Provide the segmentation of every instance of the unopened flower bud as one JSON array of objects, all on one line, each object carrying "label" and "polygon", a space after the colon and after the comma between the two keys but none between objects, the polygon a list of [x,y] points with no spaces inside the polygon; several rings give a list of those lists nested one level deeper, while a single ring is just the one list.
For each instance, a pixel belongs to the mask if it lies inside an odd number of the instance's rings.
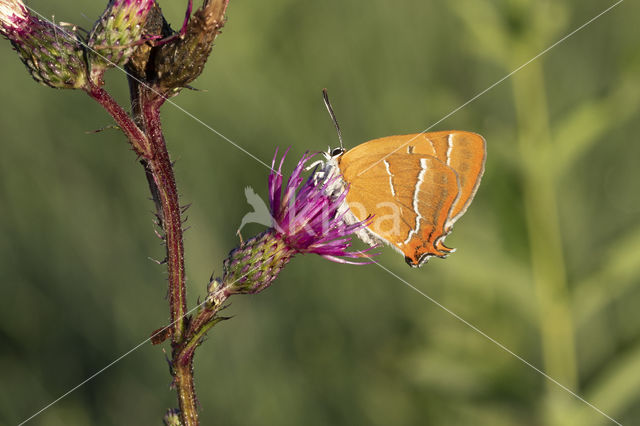
[{"label": "unopened flower bud", "polygon": [[40,19],[32,15],[21,0],[0,0],[0,33],[10,41],[34,79],[47,86],[55,88],[82,88],[86,83],[86,66],[83,49],[76,34],[52,23]]},{"label": "unopened flower bud", "polygon": [[214,278],[212,277],[208,285],[207,286],[207,293],[213,293],[217,290],[222,286],[222,283],[219,278]]},{"label": "unopened flower bud", "polygon": [[88,55],[90,64],[92,79],[100,75],[108,68],[114,66],[123,66],[144,41],[143,28],[149,12],[154,5],[154,0],[111,0],[106,9],[94,26],[90,34],[88,43],[89,49]]},{"label": "unopened flower bud", "polygon": [[212,50],[213,43],[225,23],[224,16],[229,0],[213,0],[204,2],[203,6],[194,13],[184,30],[184,34],[174,36],[171,41],[160,46],[154,60],[155,82],[159,89],[167,93],[174,93],[187,86],[201,74]]},{"label": "unopened flower bud", "polygon": [[165,426],[182,426],[182,423],[179,416],[180,412],[178,409],[172,409],[168,410],[164,417],[163,422]]}]

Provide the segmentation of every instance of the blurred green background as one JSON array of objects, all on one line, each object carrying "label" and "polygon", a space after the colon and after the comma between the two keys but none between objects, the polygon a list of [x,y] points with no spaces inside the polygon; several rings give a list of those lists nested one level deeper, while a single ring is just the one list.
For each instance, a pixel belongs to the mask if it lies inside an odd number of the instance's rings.
[{"label": "blurred green background", "polygon": [[[485,176],[474,203],[447,241],[459,251],[446,260],[434,259],[417,271],[388,248],[379,259],[384,266],[624,424],[640,424],[640,119],[640,61],[639,4],[628,0],[433,128],[477,131],[489,141]],[[234,318],[215,327],[196,355],[196,379],[203,425],[604,425],[613,423],[380,268],[338,265],[314,256],[298,256],[271,288],[258,296],[233,298],[229,312]],[[7,43],[3,41],[0,190],[0,425],[20,422],[139,343],[168,320],[165,270],[147,258],[163,258],[163,248],[153,234],[152,207],[142,169],[117,130],[86,134],[111,123],[106,113],[81,92],[57,91],[36,85]],[[193,84],[206,92],[185,91],[173,101],[267,163],[277,147],[293,146],[287,165],[289,171],[303,152],[336,145],[336,135],[321,100],[321,88],[328,87],[348,148],[380,136],[417,132],[428,127],[609,6],[609,1],[458,0],[454,1],[231,1],[226,25],[203,76]],[[211,272],[220,273],[222,259],[238,242],[234,232],[249,209],[242,190],[249,185],[265,196],[267,169],[170,104],[162,116],[184,203],[192,203],[186,237],[188,287],[191,306],[203,295]],[[163,349],[146,344],[30,422],[35,425],[158,425],[165,410],[176,405]],[[32,1],[28,4],[45,15],[89,29],[107,2]],[[126,103],[126,83],[120,71],[110,71],[107,82],[119,99]],[[186,1],[160,2],[175,27],[181,22]],[[246,238],[262,228],[252,224],[242,232]]]}]

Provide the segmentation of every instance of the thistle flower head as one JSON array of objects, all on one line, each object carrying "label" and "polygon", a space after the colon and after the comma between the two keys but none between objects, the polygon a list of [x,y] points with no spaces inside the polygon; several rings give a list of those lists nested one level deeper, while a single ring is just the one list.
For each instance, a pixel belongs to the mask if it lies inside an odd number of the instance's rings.
[{"label": "thistle flower head", "polygon": [[304,180],[302,173],[306,164],[312,155],[304,154],[284,186],[282,167],[286,152],[275,171],[276,151],[268,181],[270,213],[272,218],[272,227],[258,236],[252,238],[233,250],[225,261],[223,282],[227,293],[257,293],[270,285],[282,269],[296,253],[314,253],[334,262],[356,264],[366,264],[371,262],[357,262],[349,259],[369,257],[370,248],[359,251],[348,251],[351,244],[351,235],[369,224],[371,219],[348,225],[340,208],[347,191],[337,197],[332,197],[326,194],[326,186],[331,185],[332,180],[316,182],[312,176]]},{"label": "thistle flower head", "polygon": [[153,7],[156,0],[111,0],[91,31],[88,42],[90,63],[93,76],[100,75],[108,68],[112,66],[121,66],[125,64],[144,40],[143,30],[149,12]]},{"label": "thistle flower head", "polygon": [[340,257],[356,258],[365,257],[365,252],[361,251],[351,252],[347,250],[350,245],[350,235],[367,225],[371,219],[353,224],[346,224],[344,214],[339,211],[348,191],[343,191],[338,197],[332,197],[327,194],[326,187],[331,185],[338,177],[333,177],[328,180],[316,182],[312,175],[303,183],[302,173],[308,160],[314,155],[305,154],[300,161],[283,187],[282,166],[286,152],[279,165],[275,172],[275,156],[272,165],[272,170],[269,177],[269,197],[273,226],[286,242],[289,247],[299,253],[315,253],[335,262],[346,263],[354,263]]},{"label": "thistle flower head", "polygon": [[84,50],[75,33],[32,15],[21,0],[0,0],[0,33],[10,41],[34,79],[44,85],[55,88],[82,88],[86,83],[86,64],[84,58]]}]

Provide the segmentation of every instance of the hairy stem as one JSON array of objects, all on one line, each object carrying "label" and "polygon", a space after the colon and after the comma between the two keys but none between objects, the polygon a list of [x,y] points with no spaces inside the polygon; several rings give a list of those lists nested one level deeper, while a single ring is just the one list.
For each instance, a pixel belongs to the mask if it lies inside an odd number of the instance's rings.
[{"label": "hairy stem", "polygon": [[144,163],[147,174],[153,179],[152,195],[158,199],[161,208],[158,214],[164,233],[165,242],[167,250],[167,262],[169,281],[169,299],[171,316],[173,343],[177,344],[181,341],[184,328],[186,305],[183,235],[181,212],[172,164],[166,146],[161,126],[159,109],[164,102],[163,98],[142,89],[141,106],[145,125],[150,141],[151,158]]},{"label": "hairy stem", "polygon": [[150,154],[148,138],[126,111],[102,88],[90,82],[85,90],[90,96],[100,104],[114,119],[116,123],[125,134],[129,140],[133,149],[137,155],[144,158],[148,158]]},{"label": "hairy stem", "polygon": [[159,224],[163,228],[166,248],[166,260],[168,271],[171,330],[173,354],[172,358],[172,372],[177,392],[183,426],[198,426],[197,402],[193,379],[193,345],[189,345],[186,356],[184,338],[187,311],[186,298],[183,235],[181,212],[173,169],[162,131],[160,116],[160,108],[166,99],[144,85],[135,85],[132,89],[133,118],[102,88],[91,83],[86,89],[87,93],[104,107],[124,132],[143,165],[153,199],[156,205]]},{"label": "hairy stem", "polygon": [[196,395],[193,378],[193,359],[191,356],[188,363],[184,364],[174,362],[173,368],[174,384],[178,393],[178,399],[180,410],[180,414],[183,426],[195,426],[199,425]]},{"label": "hairy stem", "polygon": [[[145,76],[151,73],[152,79],[129,77],[129,85],[132,111],[130,116],[98,85],[89,82],[86,92],[106,109],[127,136],[144,169],[156,210],[158,225],[162,227],[165,245],[169,287],[170,324],[167,328],[172,344],[171,371],[179,402],[181,422],[182,426],[195,426],[199,424],[193,376],[193,358],[195,350],[202,341],[207,331],[221,319],[215,316],[221,304],[210,305],[200,311],[191,323],[187,317],[182,216],[173,168],[163,135],[159,110],[166,100],[165,95],[172,95],[192,81],[199,75],[210,53],[213,41],[224,24],[224,13],[230,0],[206,0],[201,8],[195,14],[192,21],[186,20],[179,37],[169,38],[162,43],[147,49],[142,49],[137,57],[131,59],[128,66],[133,75]],[[158,8],[147,24],[149,34],[160,35],[164,22]],[[169,58],[173,60],[154,62],[157,57]],[[186,16],[190,17],[192,2],[190,1]]]},{"label": "hairy stem", "polygon": [[186,320],[185,316],[187,312],[185,278],[183,235],[181,212],[173,169],[162,131],[160,116],[160,108],[166,99],[141,86],[139,98],[141,113],[150,142],[151,158],[143,162],[154,201],[159,208],[158,217],[164,231],[164,236],[167,252],[167,262],[169,286],[169,296],[172,344],[172,369],[182,420],[184,426],[198,426],[197,401],[193,378],[193,356],[181,360]]},{"label": "hairy stem", "polygon": [[216,291],[208,296],[203,308],[190,321],[188,330],[180,353],[176,359],[176,362],[184,364],[191,363],[195,350],[203,340],[209,330],[219,322],[227,318],[221,317],[217,315],[220,310],[223,309],[223,305],[230,296],[225,290],[223,286]]}]

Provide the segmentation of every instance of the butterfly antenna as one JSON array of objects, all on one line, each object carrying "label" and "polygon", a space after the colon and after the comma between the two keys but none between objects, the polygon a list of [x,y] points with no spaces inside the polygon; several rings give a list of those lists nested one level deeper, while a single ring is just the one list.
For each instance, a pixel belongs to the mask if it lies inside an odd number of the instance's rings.
[{"label": "butterfly antenna", "polygon": [[341,131],[334,112],[332,107],[328,96],[328,92],[326,88],[324,88],[323,91],[323,100],[332,120],[337,132],[340,145],[341,148],[344,149]]}]

